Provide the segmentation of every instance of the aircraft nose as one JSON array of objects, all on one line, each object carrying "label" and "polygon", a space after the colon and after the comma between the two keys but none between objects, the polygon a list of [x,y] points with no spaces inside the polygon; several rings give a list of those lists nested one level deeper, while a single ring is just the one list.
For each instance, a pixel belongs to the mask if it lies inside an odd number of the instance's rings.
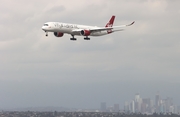
[{"label": "aircraft nose", "polygon": [[45,30],[45,28],[46,27],[42,26],[42,30]]}]

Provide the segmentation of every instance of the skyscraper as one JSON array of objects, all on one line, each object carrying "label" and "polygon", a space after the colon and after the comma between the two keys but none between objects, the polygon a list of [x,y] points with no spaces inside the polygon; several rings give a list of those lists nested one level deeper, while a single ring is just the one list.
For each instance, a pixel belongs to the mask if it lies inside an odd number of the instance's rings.
[{"label": "skyscraper", "polygon": [[135,113],[135,107],[134,100],[132,100],[130,104],[130,112]]},{"label": "skyscraper", "polygon": [[129,111],[129,102],[127,100],[124,105],[124,111],[127,112]]},{"label": "skyscraper", "polygon": [[160,95],[158,93],[155,97],[155,106],[158,107],[160,102]]},{"label": "skyscraper", "polygon": [[137,93],[135,96],[135,112],[141,112],[141,109],[142,99],[141,99],[139,94]]},{"label": "skyscraper", "polygon": [[138,92],[136,95],[135,93],[135,102],[139,102],[140,96]]},{"label": "skyscraper", "polygon": [[152,109],[151,102],[150,98],[143,98],[142,101],[142,106],[144,107],[141,107],[142,111],[146,112],[151,113],[151,107]]},{"label": "skyscraper", "polygon": [[160,103],[161,99],[160,101],[160,95],[158,93],[155,97],[155,108],[156,112],[158,112],[159,114],[160,110]]},{"label": "skyscraper", "polygon": [[106,102],[102,102],[101,104],[101,108],[100,108],[102,112],[105,112],[107,108],[106,106]]},{"label": "skyscraper", "polygon": [[119,112],[119,104],[114,104],[114,112]]}]

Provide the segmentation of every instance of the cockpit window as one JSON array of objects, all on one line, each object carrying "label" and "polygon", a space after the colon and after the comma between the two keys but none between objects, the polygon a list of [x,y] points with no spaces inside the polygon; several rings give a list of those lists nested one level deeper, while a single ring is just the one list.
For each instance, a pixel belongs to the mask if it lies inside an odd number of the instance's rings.
[{"label": "cockpit window", "polygon": [[48,24],[44,24],[44,26],[48,26]]}]

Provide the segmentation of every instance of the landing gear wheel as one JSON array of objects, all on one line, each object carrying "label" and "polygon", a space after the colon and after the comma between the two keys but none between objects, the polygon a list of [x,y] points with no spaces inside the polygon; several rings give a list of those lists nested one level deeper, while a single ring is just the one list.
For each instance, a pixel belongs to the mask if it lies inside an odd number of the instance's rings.
[{"label": "landing gear wheel", "polygon": [[89,37],[85,37],[84,40],[90,40],[90,38]]},{"label": "landing gear wheel", "polygon": [[69,39],[75,41],[78,39],[74,38],[74,35],[70,35],[73,37]]},{"label": "landing gear wheel", "polygon": [[78,39],[74,38],[70,38],[70,40],[76,41]]}]

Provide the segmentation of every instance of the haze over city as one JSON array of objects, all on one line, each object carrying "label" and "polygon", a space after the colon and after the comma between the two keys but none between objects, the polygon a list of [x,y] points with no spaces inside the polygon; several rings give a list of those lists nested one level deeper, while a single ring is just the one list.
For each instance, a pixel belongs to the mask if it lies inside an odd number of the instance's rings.
[{"label": "haze over city", "polygon": [[[101,102],[105,102],[109,105],[117,103],[123,108],[124,102],[132,99],[137,92],[144,97],[149,97],[153,100],[158,91],[162,97],[172,97],[175,104],[180,106],[180,94],[179,92],[180,86],[180,13],[179,0],[162,0],[128,0],[124,1],[120,0],[78,0],[74,1],[70,0],[45,0],[41,1],[33,0],[28,1],[18,0],[14,1],[6,0],[1,0],[0,11],[1,16],[0,21],[0,96],[0,109],[9,108],[38,107],[45,107],[49,106],[75,108],[89,108],[94,109],[99,108]],[[104,26],[112,15],[116,16],[114,25],[130,24],[133,20],[137,22],[132,26],[127,28],[123,31],[100,37],[93,37],[88,41],[83,39],[83,37],[77,36],[77,41],[70,41],[70,34],[57,38],[51,32],[47,38],[41,28],[44,23],[50,21],[54,21],[99,26]]]}]

